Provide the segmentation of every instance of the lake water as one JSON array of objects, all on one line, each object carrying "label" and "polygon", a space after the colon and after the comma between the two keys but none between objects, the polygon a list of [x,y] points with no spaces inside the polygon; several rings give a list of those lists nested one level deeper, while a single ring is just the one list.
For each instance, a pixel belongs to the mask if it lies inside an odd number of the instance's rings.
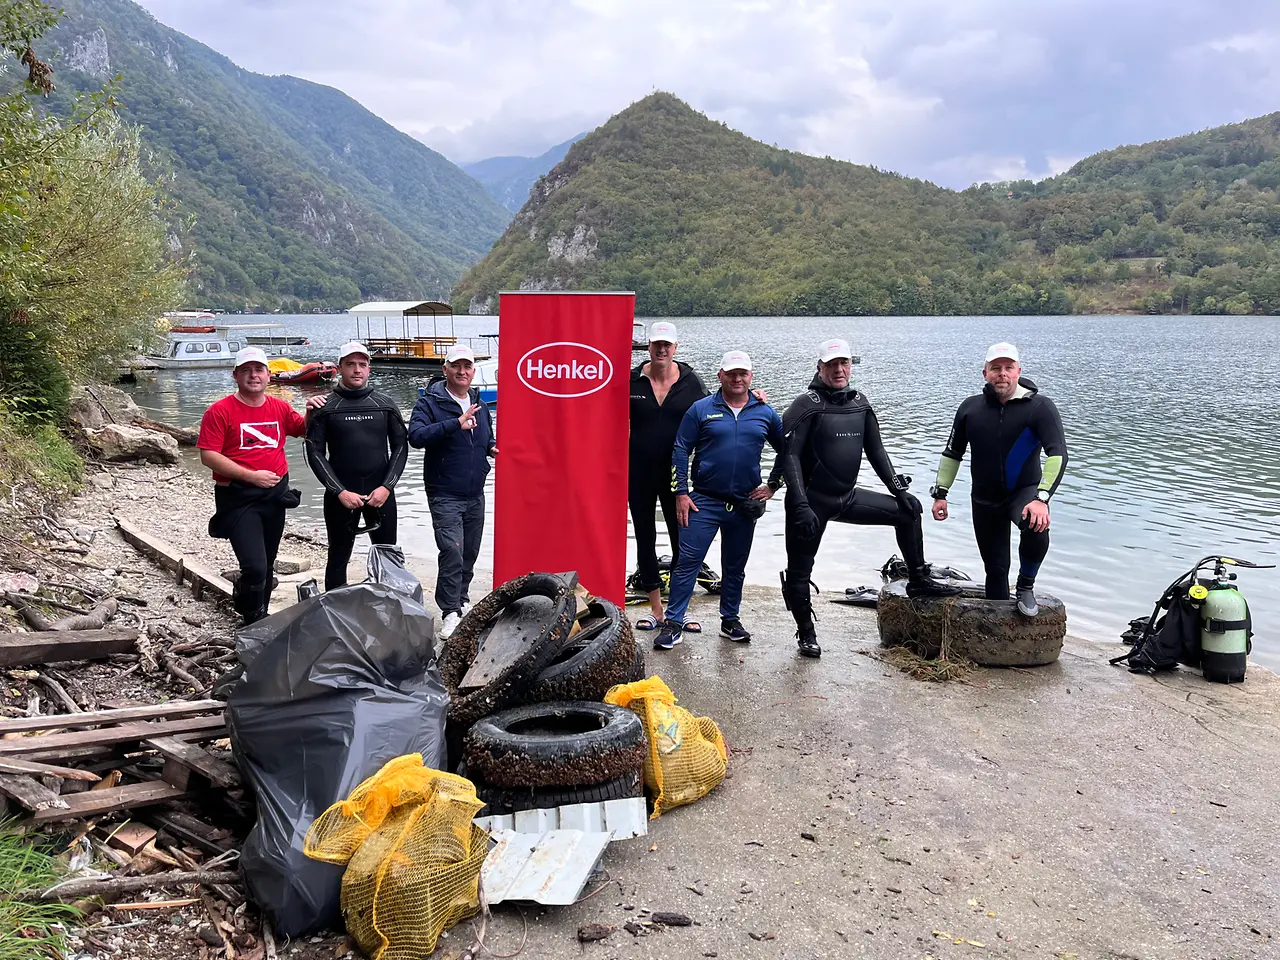
[{"label": "lake water", "polygon": [[[813,375],[816,344],[830,335],[848,338],[862,361],[854,370],[854,383],[871,398],[896,469],[915,478],[913,490],[925,501],[957,404],[979,389],[986,345],[1008,339],[1023,351],[1023,369],[1057,404],[1063,416],[1071,459],[1053,509],[1052,545],[1037,586],[1067,602],[1072,634],[1113,641],[1132,617],[1145,615],[1166,585],[1206,554],[1222,553],[1261,563],[1280,563],[1280,393],[1275,386],[1280,320],[1246,317],[947,318],[679,318],[680,358],[692,364],[711,386],[723,350],[745,348],[755,360],[755,381],[782,410]],[[891,529],[836,525],[828,529],[813,577],[824,592],[878,582],[878,568],[897,549]],[[135,399],[158,420],[195,426],[207,404],[231,390],[230,372],[157,372],[155,381],[138,384]],[[924,518],[927,558],[958,567],[980,580],[982,571],[970,527],[967,462],[953,493],[951,519],[941,524]],[[1244,570],[1239,582],[1252,607],[1257,660],[1280,668],[1280,570]],[[400,488],[401,543],[412,556],[435,557],[429,515],[421,485],[421,451],[413,451]],[[354,335],[354,322],[347,316],[263,317],[310,338],[311,346],[294,349],[298,359],[333,358],[336,346]],[[781,497],[758,524],[748,581],[773,586],[784,563]],[[300,441],[290,441],[291,478],[307,495],[294,516],[321,526],[321,488],[305,465]],[[377,370],[374,382],[410,409],[423,375]],[[459,336],[494,333],[496,318],[457,318]],[[314,388],[272,387],[298,404]],[[491,529],[480,564],[491,565]],[[868,467],[864,484],[878,484]],[[708,558],[718,568],[718,546]]]}]

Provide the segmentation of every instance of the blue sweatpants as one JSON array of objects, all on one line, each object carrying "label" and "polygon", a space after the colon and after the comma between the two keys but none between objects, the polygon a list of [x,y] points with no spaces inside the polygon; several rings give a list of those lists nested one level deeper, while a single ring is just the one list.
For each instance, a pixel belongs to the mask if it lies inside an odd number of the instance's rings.
[{"label": "blue sweatpants", "polygon": [[752,545],[755,522],[740,511],[732,510],[722,501],[695,492],[691,495],[698,512],[690,511],[688,526],[681,531],[678,564],[671,577],[666,616],[674,621],[683,622],[703,562],[717,533],[721,535],[721,576],[720,613],[722,618],[734,619],[738,617],[745,577],[745,569]]}]

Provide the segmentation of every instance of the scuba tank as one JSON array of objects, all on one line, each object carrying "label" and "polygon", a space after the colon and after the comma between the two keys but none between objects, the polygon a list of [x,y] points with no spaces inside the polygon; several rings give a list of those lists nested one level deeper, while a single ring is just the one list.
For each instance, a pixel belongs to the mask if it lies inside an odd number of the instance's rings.
[{"label": "scuba tank", "polygon": [[1213,579],[1200,579],[1188,592],[1189,599],[1198,606],[1200,617],[1201,665],[1205,679],[1213,682],[1238,683],[1244,681],[1248,654],[1251,650],[1251,622],[1247,602],[1234,583],[1237,574],[1227,571],[1227,564],[1237,564],[1230,558],[1217,557]]},{"label": "scuba tank", "polygon": [[[1122,639],[1134,645],[1130,652],[1110,660],[1112,664],[1126,663],[1131,671],[1154,673],[1181,665],[1201,668],[1205,680],[1222,683],[1238,683],[1244,681],[1248,654],[1251,650],[1252,624],[1247,602],[1234,583],[1238,575],[1228,567],[1253,568],[1271,567],[1223,556],[1207,556],[1169,585],[1148,617],[1132,621]],[[1203,575],[1210,564],[1213,575]]]}]

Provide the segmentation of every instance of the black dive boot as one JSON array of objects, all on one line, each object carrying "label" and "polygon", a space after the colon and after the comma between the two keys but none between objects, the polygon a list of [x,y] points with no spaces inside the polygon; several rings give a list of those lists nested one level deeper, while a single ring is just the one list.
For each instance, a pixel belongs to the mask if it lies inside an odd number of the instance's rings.
[{"label": "black dive boot", "polygon": [[929,576],[927,564],[924,568],[918,568],[909,572],[906,590],[908,597],[941,597],[956,596],[962,593],[962,588],[958,586],[941,582]]},{"label": "black dive boot", "polygon": [[1017,579],[1015,592],[1016,606],[1019,613],[1027,617],[1035,617],[1038,612],[1038,606],[1034,592],[1034,580],[1020,575]]},{"label": "black dive boot", "polygon": [[783,571],[780,576],[785,607],[792,613],[797,625],[798,652],[804,657],[817,658],[821,657],[821,648],[817,640],[811,601],[808,590],[810,584],[806,583],[803,590],[795,589],[787,580]]}]

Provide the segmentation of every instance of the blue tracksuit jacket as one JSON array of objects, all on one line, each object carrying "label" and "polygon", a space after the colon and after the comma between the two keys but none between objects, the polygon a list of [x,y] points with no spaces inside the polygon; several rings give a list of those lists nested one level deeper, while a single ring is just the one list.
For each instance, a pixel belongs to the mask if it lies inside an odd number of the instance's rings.
[{"label": "blue tracksuit jacket", "polygon": [[735,416],[719,391],[692,404],[678,428],[672,459],[673,490],[678,494],[689,494],[689,456],[694,455],[693,486],[699,494],[729,502],[744,499],[761,484],[760,456],[766,441],[779,453],[783,445],[782,419],[774,408],[751,395],[745,407]]}]

